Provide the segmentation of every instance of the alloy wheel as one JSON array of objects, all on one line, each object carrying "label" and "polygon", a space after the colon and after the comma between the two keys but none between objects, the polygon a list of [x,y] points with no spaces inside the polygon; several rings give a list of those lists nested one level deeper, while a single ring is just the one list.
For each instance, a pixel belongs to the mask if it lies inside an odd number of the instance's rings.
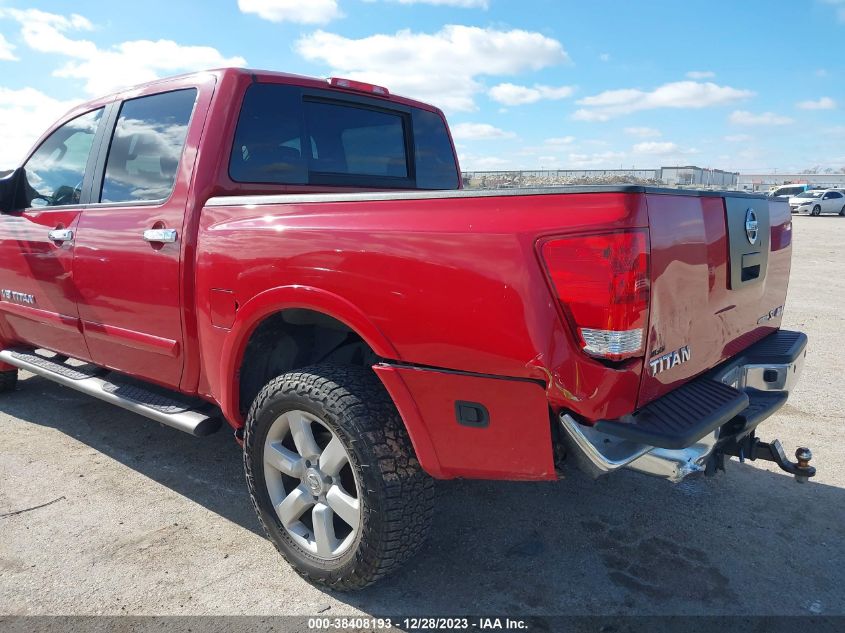
[{"label": "alloy wheel", "polygon": [[312,556],[325,560],[337,559],[350,549],[361,531],[360,485],[341,439],[315,415],[301,410],[292,410],[282,414],[272,424],[264,444],[265,481],[270,500],[283,527],[299,547]]}]

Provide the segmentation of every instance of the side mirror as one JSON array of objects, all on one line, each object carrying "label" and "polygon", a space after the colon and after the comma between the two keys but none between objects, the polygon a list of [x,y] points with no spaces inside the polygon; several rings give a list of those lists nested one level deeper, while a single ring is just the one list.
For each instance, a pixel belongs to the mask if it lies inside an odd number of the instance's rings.
[{"label": "side mirror", "polygon": [[20,167],[15,170],[4,177],[0,179],[0,213],[7,213],[26,208],[27,204],[26,199],[26,179],[24,167]]}]

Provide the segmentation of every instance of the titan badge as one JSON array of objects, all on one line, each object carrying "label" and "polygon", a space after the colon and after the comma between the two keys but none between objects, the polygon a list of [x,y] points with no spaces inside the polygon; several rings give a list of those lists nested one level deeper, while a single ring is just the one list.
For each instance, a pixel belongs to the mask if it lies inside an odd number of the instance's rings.
[{"label": "titan badge", "polygon": [[691,359],[691,352],[689,346],[684,346],[677,350],[664,354],[649,361],[652,376],[656,376],[677,366],[687,362]]}]

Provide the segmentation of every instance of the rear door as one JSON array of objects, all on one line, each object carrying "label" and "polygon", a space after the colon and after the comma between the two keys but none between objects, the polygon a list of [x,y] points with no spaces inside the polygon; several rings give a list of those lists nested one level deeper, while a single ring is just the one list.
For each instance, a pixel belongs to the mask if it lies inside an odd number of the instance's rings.
[{"label": "rear door", "polygon": [[171,387],[178,386],[183,364],[183,337],[180,264],[184,255],[184,224],[192,171],[210,94],[199,86],[176,84],[127,99],[114,108],[113,133],[104,142],[93,193],[95,203],[86,208],[79,222],[74,263],[79,295],[79,314],[92,359],[98,364]]},{"label": "rear door", "polygon": [[79,218],[93,170],[99,138],[104,130],[104,107],[77,116],[54,130],[31,155],[24,166],[27,183],[27,208],[0,215],[0,312],[4,321],[6,337],[15,341],[49,349],[83,359],[89,358],[81,328],[77,307],[78,291],[73,272],[73,253]]}]

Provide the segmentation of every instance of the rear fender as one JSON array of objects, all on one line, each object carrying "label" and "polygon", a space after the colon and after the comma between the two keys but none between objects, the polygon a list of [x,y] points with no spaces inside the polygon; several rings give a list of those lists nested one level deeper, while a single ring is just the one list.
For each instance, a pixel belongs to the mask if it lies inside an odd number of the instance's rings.
[{"label": "rear fender", "polygon": [[308,309],[328,315],[345,324],[362,338],[379,357],[400,360],[398,353],[391,343],[363,312],[347,300],[335,294],[313,287],[295,285],[278,287],[261,292],[238,308],[230,333],[224,341],[220,362],[220,376],[226,377],[219,404],[226,418],[237,428],[243,427],[244,421],[240,412],[239,393],[239,374],[246,347],[251,335],[262,321],[272,315],[287,309]]}]

